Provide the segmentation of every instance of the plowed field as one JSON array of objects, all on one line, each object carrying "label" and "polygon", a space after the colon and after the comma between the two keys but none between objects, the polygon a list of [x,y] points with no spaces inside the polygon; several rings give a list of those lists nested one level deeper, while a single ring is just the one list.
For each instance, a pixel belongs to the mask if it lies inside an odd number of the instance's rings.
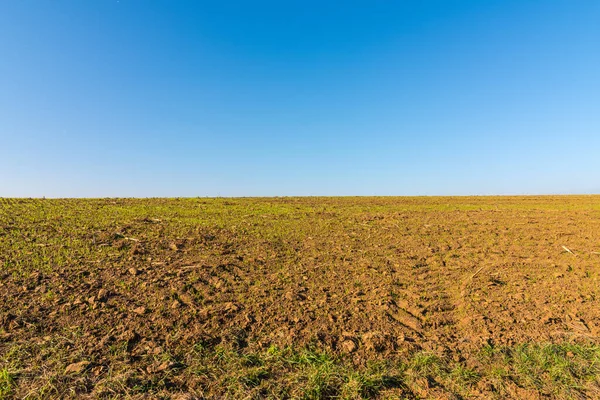
[{"label": "plowed field", "polygon": [[204,199],[75,199],[53,200],[0,199],[0,398],[443,398],[596,398],[600,396],[600,196],[542,196],[538,197],[443,197]]}]

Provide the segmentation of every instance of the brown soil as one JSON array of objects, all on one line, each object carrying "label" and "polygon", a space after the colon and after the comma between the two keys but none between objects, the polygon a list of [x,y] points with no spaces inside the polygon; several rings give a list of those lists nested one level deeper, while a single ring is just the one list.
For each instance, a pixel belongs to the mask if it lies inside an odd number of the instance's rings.
[{"label": "brown soil", "polygon": [[[477,369],[475,353],[485,346],[510,346],[530,342],[557,342],[597,343],[600,330],[599,287],[600,247],[600,197],[414,198],[361,198],[130,200],[5,200],[0,215],[0,354],[34,343],[78,355],[46,364],[57,376],[88,374],[73,391],[53,392],[55,396],[100,395],[94,387],[113,370],[152,375],[171,369],[185,369],[185,365],[157,359],[160,354],[184,355],[199,343],[247,351],[263,351],[271,346],[318,347],[334,354],[343,354],[357,366],[375,360],[407,357],[423,350]],[[171,380],[176,392],[219,394],[219,390],[174,374]],[[21,382],[34,382],[45,362],[32,353],[22,366]],[[27,395],[27,384],[12,391],[14,397]],[[114,353],[121,343],[124,356],[115,358]],[[59,377],[56,386],[73,384]]]}]

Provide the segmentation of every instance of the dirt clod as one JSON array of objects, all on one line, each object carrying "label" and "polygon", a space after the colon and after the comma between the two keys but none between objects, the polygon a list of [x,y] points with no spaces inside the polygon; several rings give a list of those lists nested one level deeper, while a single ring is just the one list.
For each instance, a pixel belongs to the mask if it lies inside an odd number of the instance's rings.
[{"label": "dirt clod", "polygon": [[385,337],[382,333],[378,332],[369,332],[362,335],[362,341],[364,345],[367,350],[371,350],[377,352],[381,352],[385,350],[388,344]]},{"label": "dirt clod", "polygon": [[67,366],[64,373],[68,374],[72,373],[77,374],[82,372],[90,365],[90,361],[80,361],[82,362],[73,363]]},{"label": "dirt clod", "polygon": [[134,309],[133,308],[133,312],[139,315],[142,315],[146,313],[147,311],[146,307],[142,306],[141,306]]},{"label": "dirt clod", "polygon": [[343,351],[347,353],[351,353],[355,351],[357,348],[358,347],[354,340],[348,339],[347,339],[342,342],[342,347]]},{"label": "dirt clod", "polygon": [[100,289],[98,292],[97,297],[97,299],[99,302],[103,302],[107,301],[109,293],[108,292],[106,289]]}]

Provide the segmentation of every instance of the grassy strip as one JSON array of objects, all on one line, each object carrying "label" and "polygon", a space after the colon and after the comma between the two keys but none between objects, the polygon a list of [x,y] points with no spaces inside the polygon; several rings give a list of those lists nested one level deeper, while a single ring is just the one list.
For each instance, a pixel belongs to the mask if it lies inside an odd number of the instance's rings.
[{"label": "grassy strip", "polygon": [[[186,392],[205,397],[247,398],[350,399],[381,398],[433,398],[442,395],[455,395],[461,397],[482,396],[493,398],[519,397],[526,391],[544,396],[563,399],[593,397],[598,394],[600,379],[600,346],[563,343],[559,344],[525,344],[512,347],[484,347],[478,354],[462,362],[454,361],[425,352],[418,352],[405,359],[372,361],[359,366],[353,364],[349,358],[310,348],[299,349],[271,347],[261,352],[248,352],[220,346],[209,347],[198,343],[191,352],[170,358],[168,369],[150,373],[123,364],[98,377],[93,377],[89,369],[77,376],[66,377],[61,369],[41,376],[34,371],[39,368],[31,365],[31,359],[15,360],[15,356],[31,354],[31,351],[11,352],[0,359],[0,399],[8,399],[27,392],[29,398],[55,398],[92,392],[95,398],[119,398],[147,394],[169,399],[172,393]],[[28,368],[17,369],[17,365]],[[36,393],[37,387],[43,392]]]},{"label": "grassy strip", "polygon": [[587,391],[597,392],[600,381],[600,346],[587,346],[570,343],[560,344],[524,344],[510,348],[499,348],[487,347],[482,350],[481,359],[484,367],[483,372],[490,382],[501,390],[506,389],[507,382],[513,382],[519,387],[531,389],[543,394],[558,398],[582,398]]},{"label": "grassy strip", "polygon": [[218,347],[210,350],[200,347],[186,360],[190,366],[189,372],[213,382],[216,387],[204,386],[211,393],[226,393],[231,397],[324,399],[329,398],[354,399],[399,396],[409,398],[429,397],[444,393],[467,397],[482,392],[498,398],[518,395],[518,390],[522,389],[556,398],[581,398],[597,389],[600,376],[600,347],[564,343],[560,344],[525,344],[512,347],[485,347],[475,358],[462,362],[454,362],[427,352],[414,353],[409,359],[398,361],[386,360],[368,363],[363,366],[354,366],[349,359],[310,348],[299,350],[271,347],[264,353],[245,353]]}]

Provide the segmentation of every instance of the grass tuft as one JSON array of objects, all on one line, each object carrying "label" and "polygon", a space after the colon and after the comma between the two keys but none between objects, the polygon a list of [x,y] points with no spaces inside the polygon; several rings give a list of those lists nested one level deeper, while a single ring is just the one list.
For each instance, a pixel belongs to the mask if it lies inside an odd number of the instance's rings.
[{"label": "grass tuft", "polygon": [[6,368],[2,368],[4,369],[0,369],[0,399],[8,398],[12,391],[14,383],[14,375]]}]

